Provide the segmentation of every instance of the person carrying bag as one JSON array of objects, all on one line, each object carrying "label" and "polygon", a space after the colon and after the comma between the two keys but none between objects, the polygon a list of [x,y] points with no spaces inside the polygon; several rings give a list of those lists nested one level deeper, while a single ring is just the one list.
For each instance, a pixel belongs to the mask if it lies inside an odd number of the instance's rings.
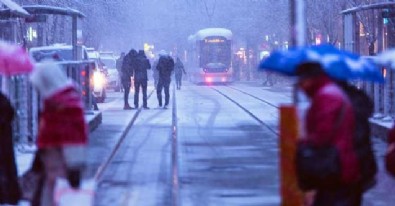
[{"label": "person carrying bag", "polygon": [[[327,188],[335,188],[341,186],[341,172],[339,152],[334,145],[316,146],[309,144],[305,142],[301,142],[297,145],[296,164],[296,169],[299,187],[303,190],[308,190],[320,188],[326,189]],[[332,132],[333,138],[340,126],[344,120],[344,116],[345,108],[343,105],[341,110],[336,123],[335,124],[335,128]]]},{"label": "person carrying bag", "polygon": [[[320,206],[331,206],[335,205],[354,206],[361,205],[362,195],[362,191],[358,186],[358,182],[360,174],[358,162],[353,142],[353,138],[355,129],[355,119],[352,105],[346,94],[324,72],[320,64],[313,62],[308,62],[297,66],[298,81],[297,86],[312,100],[305,116],[304,131],[304,135],[300,141],[299,145],[303,145],[312,148],[310,152],[301,153],[311,158],[314,163],[308,163],[305,165],[295,165],[300,171],[302,166],[305,172],[311,172],[307,166],[314,166],[318,168],[314,175],[324,178],[321,180],[302,179],[299,186],[310,195],[306,198],[307,205]],[[299,146],[299,150],[305,150],[300,146]],[[324,156],[321,160],[319,154]],[[300,163],[297,159],[296,164]]]}]

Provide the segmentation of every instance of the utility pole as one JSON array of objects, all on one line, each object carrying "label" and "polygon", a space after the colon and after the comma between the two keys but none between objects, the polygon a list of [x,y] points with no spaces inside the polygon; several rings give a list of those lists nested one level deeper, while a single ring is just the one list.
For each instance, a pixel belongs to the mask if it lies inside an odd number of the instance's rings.
[{"label": "utility pole", "polygon": [[296,46],[296,22],[295,1],[297,0],[288,0],[289,2],[289,11],[290,19],[290,39],[289,44],[291,47]]},{"label": "utility pole", "polygon": [[301,46],[305,45],[306,28],[305,19],[305,0],[289,0],[289,4],[290,24],[290,46]]}]

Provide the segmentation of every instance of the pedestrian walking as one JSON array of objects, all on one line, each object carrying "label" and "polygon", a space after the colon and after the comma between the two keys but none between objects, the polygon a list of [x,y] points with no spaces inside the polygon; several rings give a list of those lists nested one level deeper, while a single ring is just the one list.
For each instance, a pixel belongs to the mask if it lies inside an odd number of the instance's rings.
[{"label": "pedestrian walking", "polygon": [[[122,85],[122,66],[123,60],[125,56],[125,52],[121,52],[120,56],[116,61],[116,68],[118,72],[119,81]],[[122,93],[123,89],[122,86],[120,90]]]},{"label": "pedestrian walking", "polygon": [[158,72],[157,67],[159,59],[158,57],[157,59],[155,59],[152,65],[152,76],[154,80],[154,86],[157,91],[158,80],[159,82],[159,70]]},{"label": "pedestrian walking", "polygon": [[183,64],[179,58],[180,57],[177,57],[176,62],[174,67],[175,73],[176,85],[178,90],[182,89],[181,88],[182,76],[184,74],[186,74],[186,72]]},{"label": "pedestrian walking", "polygon": [[165,97],[164,109],[165,108],[167,108],[169,103],[170,98],[170,94],[169,90],[171,79],[171,75],[174,69],[174,62],[173,58],[168,55],[165,51],[160,51],[160,56],[157,67],[156,68],[159,72],[159,77],[157,89],[157,95],[159,106],[160,107],[162,107],[162,89],[164,89]]},{"label": "pedestrian walking", "polygon": [[37,141],[37,147],[40,155],[39,156],[44,167],[45,177],[44,183],[41,194],[40,206],[54,206],[54,189],[57,178],[66,178],[73,188],[78,188],[80,183],[81,173],[85,165],[85,148],[87,144],[87,126],[85,120],[81,95],[71,80],[67,78],[65,74],[58,65],[52,62],[44,62],[37,66],[31,75],[30,79],[34,87],[38,92],[43,101],[43,105],[39,120],[39,127]]},{"label": "pedestrian walking", "polygon": [[121,67],[122,73],[122,84],[124,88],[124,110],[129,110],[134,108],[130,107],[128,100],[130,91],[131,83],[131,79],[133,76],[133,66],[136,65],[135,60],[136,62],[137,55],[137,51],[133,49],[131,49],[128,54],[124,57],[122,64],[122,69]]},{"label": "pedestrian walking", "polygon": [[240,71],[241,61],[238,55],[236,54],[234,54],[233,59],[232,65],[233,69],[233,77],[235,81],[239,81],[240,79]]},{"label": "pedestrian walking", "polygon": [[[355,130],[355,119],[352,106],[347,96],[338,85],[325,74],[319,63],[305,63],[300,65],[297,70],[299,77],[297,86],[310,98],[311,103],[306,113],[304,121],[304,135],[298,144],[297,164],[296,166],[299,179],[299,185],[303,190],[308,191],[307,199],[308,205],[321,206],[331,206],[335,205],[354,206],[361,205],[362,192],[357,183],[359,179],[360,171],[356,153],[353,144],[353,137]],[[305,157],[312,159],[308,166],[299,164],[304,161],[303,154],[304,147],[309,154]],[[299,178],[302,176],[301,171],[320,178]],[[309,166],[315,170],[306,171]]]},{"label": "pedestrian walking", "polygon": [[145,54],[143,50],[139,50],[135,63],[135,65],[133,65],[134,81],[134,104],[135,108],[139,108],[139,96],[140,86],[142,90],[143,102],[143,108],[146,109],[150,109],[147,105],[147,91],[148,77],[147,70],[151,68],[151,65]]},{"label": "pedestrian walking", "polygon": [[18,204],[21,194],[20,189],[18,183],[18,176],[16,164],[15,160],[13,140],[12,135],[12,121],[14,117],[15,113],[13,108],[10,102],[6,96],[0,92],[0,156],[0,205],[5,204],[9,204],[14,205]]}]

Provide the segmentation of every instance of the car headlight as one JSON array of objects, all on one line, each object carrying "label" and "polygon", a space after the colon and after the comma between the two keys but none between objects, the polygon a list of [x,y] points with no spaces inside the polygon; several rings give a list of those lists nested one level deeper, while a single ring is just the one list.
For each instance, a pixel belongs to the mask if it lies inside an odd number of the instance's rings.
[{"label": "car headlight", "polygon": [[106,82],[105,78],[103,73],[99,71],[95,71],[93,74],[93,85],[95,89],[100,89],[104,87]]}]

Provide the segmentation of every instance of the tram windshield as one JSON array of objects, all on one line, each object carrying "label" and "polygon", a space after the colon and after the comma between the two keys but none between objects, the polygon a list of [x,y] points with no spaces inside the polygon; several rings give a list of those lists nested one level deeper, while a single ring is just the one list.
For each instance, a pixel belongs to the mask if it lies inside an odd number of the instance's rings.
[{"label": "tram windshield", "polygon": [[228,40],[217,38],[213,39],[206,39],[202,41],[201,40],[200,51],[200,66],[203,67],[211,63],[220,63],[226,66],[226,67],[230,66],[231,58],[231,42]]}]

